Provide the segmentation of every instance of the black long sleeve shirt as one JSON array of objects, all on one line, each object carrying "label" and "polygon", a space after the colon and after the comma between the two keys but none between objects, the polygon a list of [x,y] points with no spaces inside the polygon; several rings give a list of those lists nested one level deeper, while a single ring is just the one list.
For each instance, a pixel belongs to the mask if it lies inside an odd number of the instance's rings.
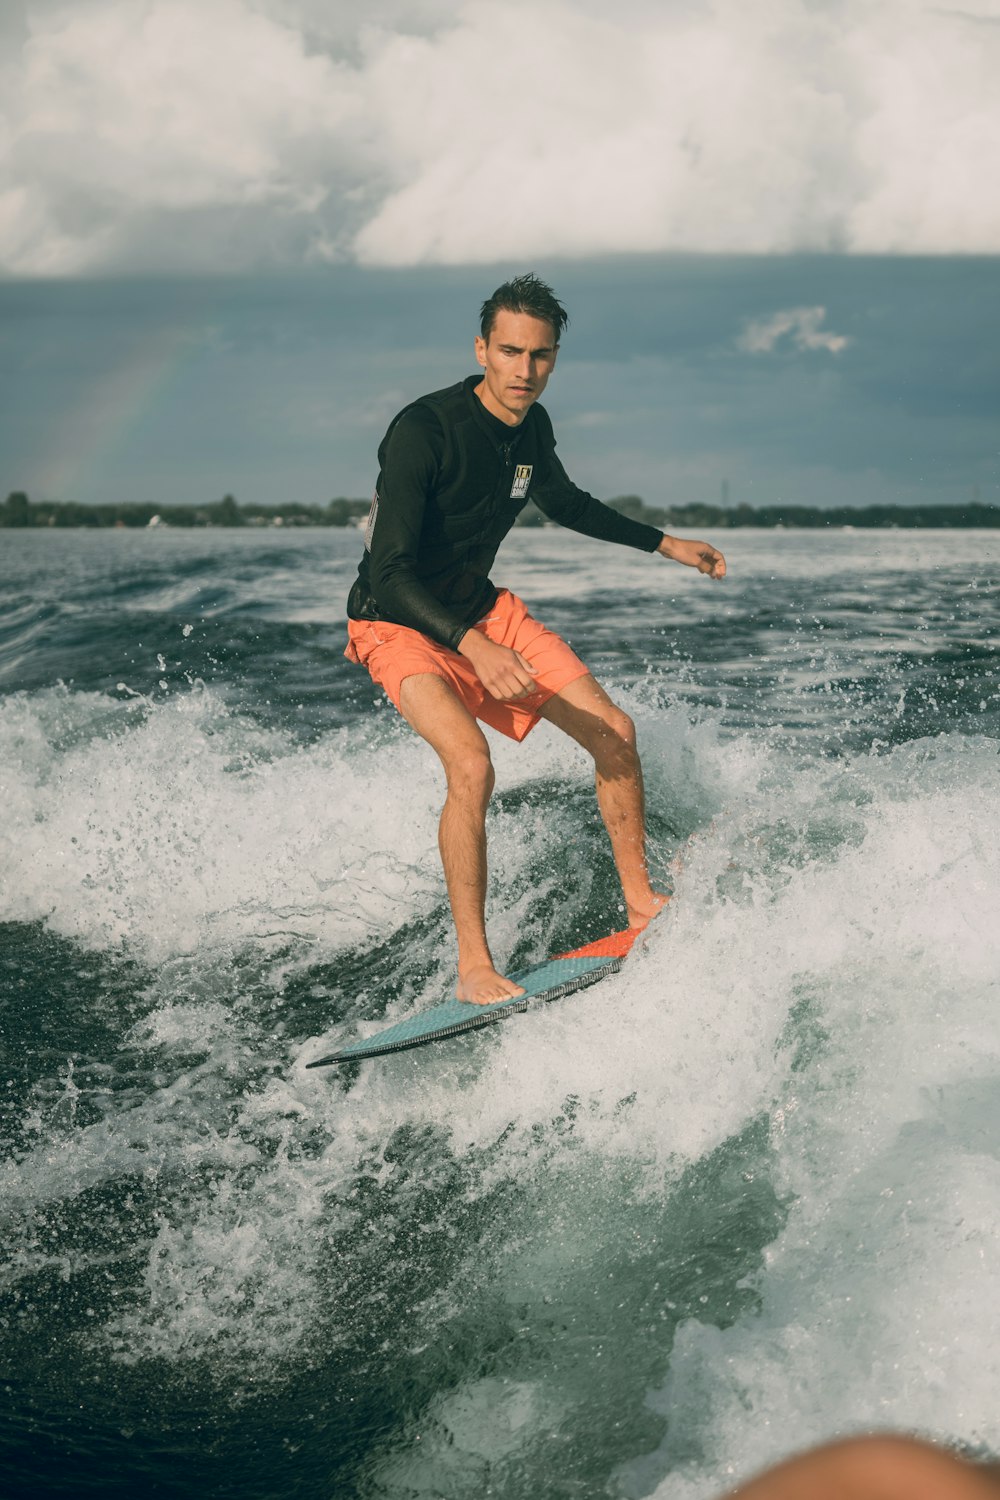
[{"label": "black long sleeve shirt", "polygon": [[510,427],[489,413],[473,390],[483,377],[476,374],[451,387],[420,398],[396,415],[379,449],[380,474],[367,528],[365,551],[348,602],[348,615],[353,619],[386,620],[419,630],[441,644],[456,650],[466,630],[491,609],[497,590],[488,577],[498,549],[529,497],[551,520],[583,534],[653,552],[663,537],[660,531],[621,515],[571,483],[556,454],[551,422],[543,407],[534,404],[518,427]]}]

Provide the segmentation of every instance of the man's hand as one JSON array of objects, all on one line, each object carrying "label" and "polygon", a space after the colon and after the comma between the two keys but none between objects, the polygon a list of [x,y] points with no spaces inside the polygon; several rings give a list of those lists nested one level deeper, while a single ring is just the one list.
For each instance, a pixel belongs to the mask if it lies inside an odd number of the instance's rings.
[{"label": "man's hand", "polygon": [[471,663],[477,675],[489,694],[500,701],[510,701],[522,698],[535,691],[537,686],[532,667],[519,652],[491,641],[480,631],[470,628],[462,638],[457,648]]},{"label": "man's hand", "polygon": [[726,564],[723,555],[714,547],[706,542],[680,539],[665,535],[656,550],[663,556],[688,566],[696,567],[700,572],[714,578],[723,578],[726,574]]}]

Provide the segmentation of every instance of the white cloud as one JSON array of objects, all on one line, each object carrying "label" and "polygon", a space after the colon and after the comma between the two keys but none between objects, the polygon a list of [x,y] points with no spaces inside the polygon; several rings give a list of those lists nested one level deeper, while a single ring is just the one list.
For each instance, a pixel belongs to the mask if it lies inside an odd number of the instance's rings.
[{"label": "white cloud", "polygon": [[356,72],[324,55],[307,53],[300,34],[255,12],[240,0],[215,0],[206,8],[192,0],[114,0],[33,16],[19,75],[5,79],[7,108],[5,166],[0,185],[0,254],[13,271],[73,271],[128,257],[137,237],[156,244],[165,263],[184,263],[198,248],[184,242],[186,217],[243,209],[262,238],[269,218],[293,217],[306,225],[325,200],[330,174],[345,162],[352,176],[364,160],[364,145],[353,132],[359,111]]},{"label": "white cloud", "polygon": [[850,342],[849,338],[821,327],[826,315],[826,309],[821,306],[782,309],[765,318],[748,321],[736,345],[747,352],[757,354],[770,352],[786,336],[796,348],[807,351],[825,350],[833,354],[841,353]]},{"label": "white cloud", "polygon": [[348,258],[375,264],[460,263],[640,251],[1000,252],[1000,113],[994,101],[1000,46],[1000,0],[966,0],[954,11],[923,0],[624,0],[611,10],[594,0],[389,0],[356,9],[307,0],[29,0],[27,39],[0,76],[0,266],[22,274],[143,266],[216,268]]}]

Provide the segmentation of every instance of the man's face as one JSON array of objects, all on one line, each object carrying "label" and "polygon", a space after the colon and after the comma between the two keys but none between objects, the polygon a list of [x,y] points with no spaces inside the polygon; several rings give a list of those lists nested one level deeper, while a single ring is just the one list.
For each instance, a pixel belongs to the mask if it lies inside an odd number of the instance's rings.
[{"label": "man's face", "polygon": [[508,425],[515,426],[521,422],[530,407],[540,396],[555,365],[558,347],[552,326],[548,322],[527,314],[501,310],[496,316],[488,341],[478,336],[475,341],[476,356],[485,373],[483,381],[476,387],[476,392],[490,412]]}]

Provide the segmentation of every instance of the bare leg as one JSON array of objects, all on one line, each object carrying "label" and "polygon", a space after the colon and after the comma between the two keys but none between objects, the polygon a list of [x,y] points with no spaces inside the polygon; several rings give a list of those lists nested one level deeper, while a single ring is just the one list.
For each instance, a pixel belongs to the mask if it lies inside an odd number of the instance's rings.
[{"label": "bare leg", "polygon": [[631,926],[643,928],[670,898],[651,887],[645,849],[645,812],[642,773],[636,746],[634,725],[629,716],[617,707],[591,675],[577,679],[543,705],[540,714],[572,737],[594,757],[597,800],[609,836]]},{"label": "bare leg", "polygon": [[409,724],[437,751],[445,770],[448,790],[439,825],[439,845],[458,941],[458,999],[484,1005],[521,994],[524,990],[497,972],[487,942],[485,924],[487,873],[485,814],[495,779],[485,735],[448,684],[434,674],[418,674],[405,678],[400,693],[400,707]]}]

